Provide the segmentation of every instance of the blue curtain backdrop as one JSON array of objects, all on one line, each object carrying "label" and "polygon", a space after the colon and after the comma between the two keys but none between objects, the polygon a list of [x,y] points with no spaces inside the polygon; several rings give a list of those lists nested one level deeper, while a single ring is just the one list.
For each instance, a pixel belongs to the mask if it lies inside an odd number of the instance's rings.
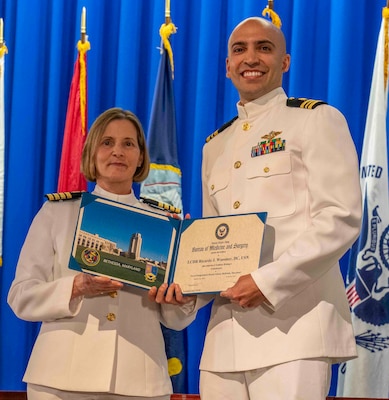
[{"label": "blue curtain backdrop", "polygon": [[[117,106],[136,112],[147,131],[160,54],[157,49],[160,44],[159,27],[164,21],[165,0],[0,0],[0,15],[4,20],[4,35],[9,52],[6,56],[5,93],[5,220],[3,244],[3,266],[0,270],[0,390],[18,390],[26,388],[21,380],[39,325],[18,320],[7,305],[6,298],[14,274],[19,252],[32,219],[44,201],[44,194],[56,191],[67,102],[79,36],[81,8],[87,8],[87,31],[91,45],[88,56],[88,72],[89,124],[106,108]],[[326,101],[340,109],[346,116],[359,154],[361,149],[375,50],[381,19],[381,10],[387,0],[274,0],[274,6],[282,21],[292,59],[292,65],[284,80],[284,88],[290,96],[307,97]],[[200,178],[201,150],[206,137],[236,113],[237,93],[225,75],[226,46],[229,33],[241,19],[260,14],[268,2],[264,0],[171,0],[171,17],[178,30],[171,38],[175,59],[175,86],[179,163],[181,167],[184,211],[195,217],[201,216],[201,192]],[[198,366],[209,310],[204,308],[188,331],[189,387],[191,393],[198,392]],[[345,258],[342,267],[344,273],[347,265]]]}]

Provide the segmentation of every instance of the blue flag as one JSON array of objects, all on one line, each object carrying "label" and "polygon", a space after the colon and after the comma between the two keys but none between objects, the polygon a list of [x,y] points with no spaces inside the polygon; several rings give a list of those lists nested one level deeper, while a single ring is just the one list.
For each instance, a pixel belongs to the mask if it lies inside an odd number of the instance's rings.
[{"label": "blue flag", "polygon": [[[163,46],[159,67],[152,108],[148,133],[147,137],[151,163],[149,176],[141,185],[140,196],[170,205],[182,211],[181,188],[181,171],[178,164],[178,159],[176,133],[176,120],[172,70],[168,52]],[[168,363],[169,374],[171,378],[174,393],[187,393],[188,386],[187,384],[186,329],[181,331],[175,331],[162,326]]]},{"label": "blue flag", "polygon": [[389,33],[389,9],[385,7],[378,41],[368,108],[360,168],[360,180],[363,199],[363,216],[360,236],[351,249],[349,267],[346,279],[346,290],[352,314],[352,319],[358,351],[358,358],[340,365],[339,370],[337,396],[350,397],[385,398],[389,397],[389,204],[388,181],[387,138],[388,54],[389,50],[386,39]]},{"label": "blue flag", "polygon": [[148,147],[150,154],[151,163],[149,177],[141,184],[141,196],[165,203],[182,210],[181,189],[181,171],[178,164],[177,144],[176,133],[176,118],[175,107],[172,72],[167,51],[163,49],[160,62],[154,96],[148,133]]}]

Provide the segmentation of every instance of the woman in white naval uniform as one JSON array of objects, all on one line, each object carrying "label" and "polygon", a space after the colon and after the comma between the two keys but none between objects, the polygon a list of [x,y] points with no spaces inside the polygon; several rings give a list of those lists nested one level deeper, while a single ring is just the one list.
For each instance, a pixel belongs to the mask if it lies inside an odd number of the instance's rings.
[{"label": "woman in white naval uniform", "polygon": [[338,261],[357,237],[360,228],[361,204],[357,154],[346,122],[340,112],[323,102],[288,99],[281,86],[283,73],[289,69],[290,57],[287,53],[283,32],[262,18],[249,18],[238,25],[231,34],[228,45],[227,74],[239,92],[240,100],[237,105],[238,117],[204,145],[202,171],[203,193],[203,216],[213,216],[267,211],[268,215],[260,265],[253,265],[253,273],[240,277],[236,284],[215,298],[200,366],[200,392],[202,400],[325,400],[331,375],[331,364],[356,357],[356,349],[349,309]]},{"label": "woman in white naval uniform", "polygon": [[[172,391],[160,322],[169,327],[178,330],[183,329],[195,318],[185,310],[187,300],[182,298],[179,288],[174,285],[145,290],[127,286],[105,277],[98,277],[74,271],[68,268],[69,259],[80,203],[78,199],[55,202],[46,202],[33,220],[19,258],[15,277],[8,295],[8,303],[19,318],[30,321],[42,321],[41,329],[35,344],[24,376],[29,400],[70,399],[169,399]],[[131,183],[143,181],[149,172],[149,158],[142,126],[136,115],[116,107],[106,111],[98,117],[90,129],[82,154],[82,170],[87,179],[97,183],[94,194],[138,207],[148,207],[135,198]],[[167,288],[166,298],[175,304],[163,304],[164,293]]]}]

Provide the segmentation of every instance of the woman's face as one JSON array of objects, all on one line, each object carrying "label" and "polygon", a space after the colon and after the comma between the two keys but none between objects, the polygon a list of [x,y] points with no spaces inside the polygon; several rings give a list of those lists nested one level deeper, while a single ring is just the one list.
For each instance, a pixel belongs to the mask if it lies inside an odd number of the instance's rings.
[{"label": "woman's face", "polygon": [[136,127],[133,123],[127,120],[118,119],[110,122],[102,136],[95,155],[96,173],[96,183],[104,189],[110,192],[118,194],[130,194],[133,181],[133,177],[137,168],[143,163],[143,157],[138,144]]}]

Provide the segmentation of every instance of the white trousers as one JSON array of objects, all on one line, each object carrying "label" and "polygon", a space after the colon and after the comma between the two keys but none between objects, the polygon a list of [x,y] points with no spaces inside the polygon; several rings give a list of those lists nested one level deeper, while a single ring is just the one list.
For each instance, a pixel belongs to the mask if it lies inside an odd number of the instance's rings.
[{"label": "white trousers", "polygon": [[145,399],[152,400],[170,400],[170,395],[153,397],[124,396],[120,395],[105,393],[96,393],[80,392],[64,391],[39,385],[27,384],[27,399],[30,400],[147,400]]},{"label": "white trousers", "polygon": [[331,363],[325,358],[315,359],[299,360],[285,363],[265,368],[241,372],[218,373],[206,371],[200,371],[200,394],[201,400],[325,400],[328,393],[331,381]]}]

